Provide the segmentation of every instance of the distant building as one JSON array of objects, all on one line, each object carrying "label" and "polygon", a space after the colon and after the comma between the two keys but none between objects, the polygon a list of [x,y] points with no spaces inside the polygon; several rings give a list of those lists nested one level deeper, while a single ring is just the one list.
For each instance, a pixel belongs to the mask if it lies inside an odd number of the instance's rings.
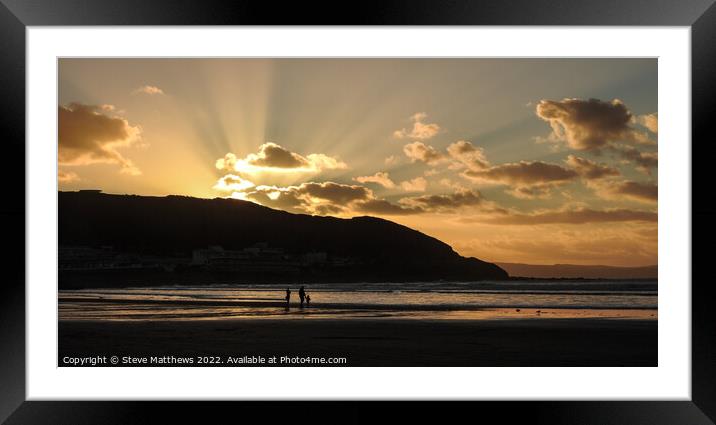
[{"label": "distant building", "polygon": [[297,274],[300,270],[300,263],[289,256],[284,254],[283,250],[276,248],[269,248],[267,244],[263,243],[239,250],[226,250],[219,246],[211,246],[207,249],[200,249],[192,251],[192,264],[205,267],[209,270],[255,273],[260,272],[266,273]]},{"label": "distant building", "polygon": [[83,246],[60,246],[58,249],[58,268],[61,270],[85,270],[109,268],[114,266],[116,256],[111,247],[105,247],[99,249]]},{"label": "distant building", "polygon": [[217,261],[238,260],[245,260],[249,258],[249,254],[243,251],[235,251],[225,250],[220,246],[211,246],[207,249],[203,249],[193,250],[192,255],[192,265],[208,265]]}]

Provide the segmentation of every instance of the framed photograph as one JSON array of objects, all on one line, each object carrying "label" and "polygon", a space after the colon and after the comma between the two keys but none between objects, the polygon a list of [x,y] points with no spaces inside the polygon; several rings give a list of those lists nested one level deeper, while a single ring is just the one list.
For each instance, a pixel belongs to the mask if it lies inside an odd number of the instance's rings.
[{"label": "framed photograph", "polygon": [[[716,336],[709,304],[713,290],[696,274],[691,223],[700,222],[698,238],[710,238],[714,211],[709,195],[691,196],[709,177],[694,171],[694,140],[704,139],[712,111],[716,16],[712,2],[513,2],[507,7],[454,1],[448,5],[382,3],[348,18],[337,10],[318,16],[312,6],[282,10],[250,3],[135,4],[3,1],[3,132],[10,152],[6,176],[11,194],[3,207],[8,245],[8,277],[3,289],[0,419],[13,423],[77,423],[149,423],[177,415],[180,422],[194,422],[225,409],[229,415],[287,410],[284,420],[311,420],[316,415],[366,422],[372,401],[470,401],[461,408],[503,415],[505,422],[708,424],[716,419]],[[398,404],[394,419],[439,417],[446,406]]]}]

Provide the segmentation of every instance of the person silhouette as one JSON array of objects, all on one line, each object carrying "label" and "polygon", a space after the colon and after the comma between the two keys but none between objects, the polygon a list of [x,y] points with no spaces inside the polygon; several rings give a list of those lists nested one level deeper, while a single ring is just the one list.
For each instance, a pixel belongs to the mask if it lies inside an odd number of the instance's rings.
[{"label": "person silhouette", "polygon": [[307,294],[306,297],[306,305],[307,307],[310,306],[310,302],[311,298],[310,295]]},{"label": "person silhouette", "polygon": [[305,295],[306,295],[305,292],[304,286],[301,286],[299,290],[300,307],[302,308],[304,303]]},{"label": "person silhouette", "polygon": [[286,298],[286,306],[288,307],[290,303],[290,300],[291,292],[289,288],[287,288],[286,291],[285,300]]}]

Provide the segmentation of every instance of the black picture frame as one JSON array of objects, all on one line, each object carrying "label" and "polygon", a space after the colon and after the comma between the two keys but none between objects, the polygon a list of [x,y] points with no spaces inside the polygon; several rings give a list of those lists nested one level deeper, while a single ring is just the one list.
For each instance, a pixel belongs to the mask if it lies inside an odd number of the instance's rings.
[{"label": "black picture frame", "polygon": [[[280,406],[258,403],[244,404],[213,402],[93,402],[25,401],[25,184],[19,178],[25,174],[25,119],[25,31],[27,26],[120,25],[486,25],[688,26],[692,29],[692,194],[700,194],[692,200],[692,226],[700,225],[692,240],[692,393],[689,401],[659,401],[471,402],[458,407],[476,418],[498,417],[502,423],[521,422],[563,424],[707,424],[716,421],[716,327],[710,307],[715,292],[704,271],[709,250],[695,250],[697,241],[713,241],[716,208],[710,194],[708,168],[696,166],[699,162],[708,161],[709,124],[716,111],[716,9],[712,0],[527,0],[489,1],[452,0],[438,3],[427,0],[342,2],[310,2],[158,0],[0,0],[0,125],[6,160],[0,170],[4,181],[4,198],[0,208],[3,241],[6,247],[0,301],[0,420],[10,424],[30,423],[109,424],[168,422],[203,423],[206,418],[220,418],[223,412],[238,420],[254,414],[265,416],[268,411],[285,411],[285,420],[291,420],[297,410],[307,409],[320,418],[339,418],[338,423],[366,422],[375,417],[374,406],[385,407],[384,403],[333,402],[318,406],[285,402]],[[381,413],[381,419],[406,421],[413,417],[445,419],[445,412],[459,406],[436,406],[430,403],[395,403],[389,411]]]}]

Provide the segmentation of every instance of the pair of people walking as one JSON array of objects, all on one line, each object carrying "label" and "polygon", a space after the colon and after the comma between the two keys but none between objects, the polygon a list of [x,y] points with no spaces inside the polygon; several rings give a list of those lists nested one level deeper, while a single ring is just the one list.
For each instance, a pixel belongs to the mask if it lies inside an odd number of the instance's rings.
[{"label": "pair of people walking", "polygon": [[[302,308],[304,304],[305,301],[307,306],[311,305],[310,304],[310,299],[311,301],[310,295],[307,295],[305,291],[304,286],[301,286],[298,293],[299,295],[300,303],[300,307]],[[288,307],[290,303],[291,291],[288,287],[286,290],[286,297],[285,295],[286,302],[286,306]]]}]

